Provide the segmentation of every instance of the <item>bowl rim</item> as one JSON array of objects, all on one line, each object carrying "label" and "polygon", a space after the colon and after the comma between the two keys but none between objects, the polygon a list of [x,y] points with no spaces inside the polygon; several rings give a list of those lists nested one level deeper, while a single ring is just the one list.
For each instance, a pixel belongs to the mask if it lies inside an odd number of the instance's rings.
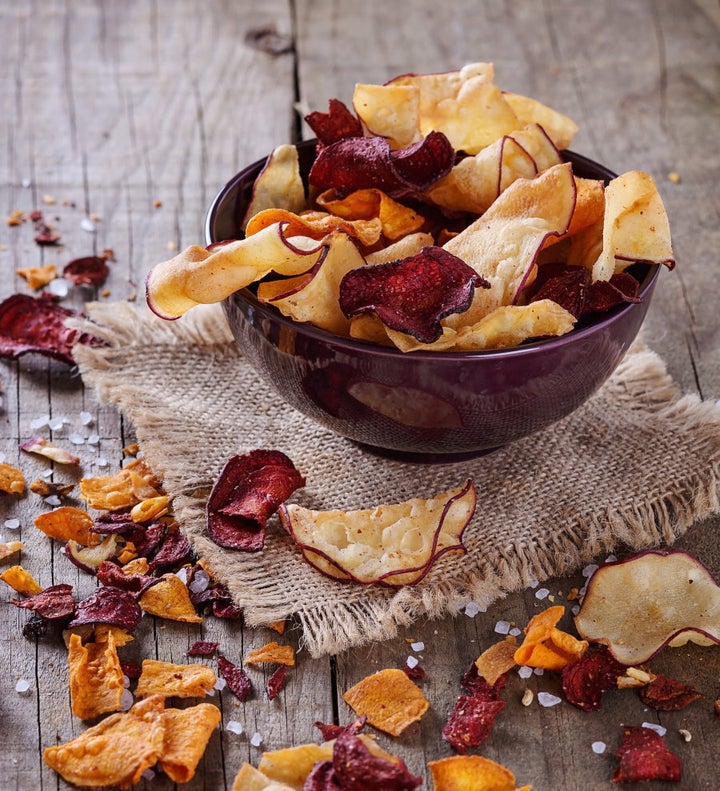
[{"label": "bowl rim", "polygon": [[[286,316],[273,306],[259,301],[249,288],[240,289],[222,302],[226,303],[234,299],[241,299],[250,304],[254,310],[286,327],[313,339],[345,349],[372,353],[377,356],[401,359],[409,358],[427,361],[466,361],[476,359],[500,359],[504,357],[517,357],[534,354],[551,346],[556,349],[581,340],[621,320],[624,315],[642,306],[647,294],[651,292],[663,266],[644,262],[636,262],[648,266],[648,272],[640,283],[638,294],[642,301],[638,303],[627,303],[611,309],[605,316],[580,329],[574,329],[564,335],[524,343],[514,347],[473,351],[414,350],[406,353],[397,348],[383,346],[368,341],[336,335],[306,322],[298,322]],[[223,240],[213,239],[213,222],[220,206],[227,196],[237,188],[238,183],[245,179],[248,172],[261,167],[267,160],[267,155],[246,166],[221,187],[213,199],[206,213],[204,224],[204,234],[207,246]],[[602,171],[609,180],[617,175],[605,166],[569,149],[560,152],[565,160]],[[316,143],[315,138],[294,143],[300,149],[308,149]]]}]

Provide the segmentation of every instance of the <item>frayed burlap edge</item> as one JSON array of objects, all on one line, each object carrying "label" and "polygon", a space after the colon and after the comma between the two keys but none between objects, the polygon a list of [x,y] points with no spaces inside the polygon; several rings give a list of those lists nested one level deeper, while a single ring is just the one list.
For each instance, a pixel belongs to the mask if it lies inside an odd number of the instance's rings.
[{"label": "frayed burlap edge", "polygon": [[247,595],[264,584],[265,567],[247,564],[240,573],[224,579],[225,553],[206,538],[203,495],[197,496],[198,481],[212,482],[215,469],[189,471],[183,459],[168,457],[165,448],[184,432],[172,412],[157,410],[157,401],[123,371],[124,349],[130,346],[201,346],[207,356],[239,355],[221,311],[215,307],[197,309],[177,323],[168,323],[124,305],[95,304],[88,307],[93,322],[92,331],[111,344],[106,348],[75,347],[75,355],[84,381],[96,390],[100,401],[116,405],[134,422],[141,447],[150,465],[164,478],[167,490],[175,497],[175,509],[183,529],[211,571],[227,584],[251,626],[296,615],[302,627],[304,644],[312,655],[336,653],[364,643],[389,639],[420,617],[437,618],[460,611],[470,600],[482,606],[540,580],[565,574],[622,544],[634,549],[671,544],[696,521],[719,511],[718,486],[720,479],[720,413],[715,404],[693,395],[681,395],[669,376],[661,359],[638,341],[606,386],[613,399],[629,409],[655,415],[689,438],[705,460],[704,467],[680,482],[668,481],[661,495],[650,501],[633,500],[623,507],[587,509],[571,516],[549,542],[541,546],[519,541],[494,549],[492,559],[481,559],[471,575],[441,578],[428,587],[374,590],[370,596],[354,593],[326,608],[300,603],[289,607],[287,597],[275,594],[259,604]]}]

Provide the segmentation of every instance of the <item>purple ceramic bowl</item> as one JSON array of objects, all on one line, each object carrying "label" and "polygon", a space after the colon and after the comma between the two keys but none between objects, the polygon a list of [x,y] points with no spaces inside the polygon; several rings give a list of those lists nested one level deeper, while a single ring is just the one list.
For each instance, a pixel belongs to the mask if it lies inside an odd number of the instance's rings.
[{"label": "purple ceramic bowl", "polygon": [[[660,267],[635,265],[633,272],[640,280],[641,302],[617,307],[587,326],[579,327],[563,337],[529,343],[515,348],[480,352],[404,352],[334,335],[310,325],[291,320],[269,305],[261,304],[249,288],[238,291],[222,303],[233,334],[251,364],[285,401],[313,420],[372,451],[412,461],[444,462],[477,456],[549,426],[578,408],[608,379],[634,339],[646,314]],[[209,210],[205,227],[207,244],[241,237],[240,223],[254,181],[266,160],[260,160],[241,171],[218,193]],[[616,175],[606,168],[572,152],[565,152],[577,175],[608,180]],[[306,174],[314,157],[314,140],[299,144],[301,171]]]}]

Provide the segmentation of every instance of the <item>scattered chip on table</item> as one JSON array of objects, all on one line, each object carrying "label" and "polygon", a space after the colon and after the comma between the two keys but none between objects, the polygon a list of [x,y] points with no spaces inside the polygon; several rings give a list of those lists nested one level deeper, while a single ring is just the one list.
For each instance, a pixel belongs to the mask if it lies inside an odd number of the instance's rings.
[{"label": "scattered chip on table", "polygon": [[273,641],[248,653],[244,660],[246,664],[254,665],[252,664],[274,663],[287,666],[295,666],[295,655],[294,648],[290,645],[282,645]]},{"label": "scattered chip on table", "polygon": [[507,768],[487,758],[477,755],[457,755],[429,762],[428,766],[433,780],[433,791],[531,791],[531,786],[527,785],[516,789],[514,774]]},{"label": "scattered chip on table", "polygon": [[145,658],[142,663],[142,672],[137,685],[136,693],[138,697],[146,697],[158,694],[167,697],[189,698],[194,697],[204,697],[214,686],[217,680],[216,674],[211,668],[201,664],[178,664]]},{"label": "scattered chip on table", "polygon": [[514,656],[516,664],[558,671],[581,658],[589,646],[588,642],[579,640],[573,636],[556,628],[557,624],[564,614],[564,606],[557,605],[533,616],[525,629],[525,637],[522,644],[515,652]]},{"label": "scattered chip on table", "polygon": [[160,767],[174,783],[186,783],[193,778],[198,764],[204,753],[209,740],[221,719],[221,713],[217,706],[207,703],[201,703],[185,709],[168,708],[163,711],[162,718],[164,729],[162,750],[159,759]]},{"label": "scattered chip on table", "polygon": [[77,633],[70,636],[68,655],[69,681],[72,711],[75,715],[84,720],[92,719],[106,713],[118,711],[121,707],[122,694],[124,689],[124,675],[117,652],[113,635],[109,633],[107,641],[84,644]]},{"label": "scattered chip on table", "polygon": [[6,463],[0,461],[0,490],[10,494],[21,495],[25,492],[26,484],[25,478],[21,470]]}]

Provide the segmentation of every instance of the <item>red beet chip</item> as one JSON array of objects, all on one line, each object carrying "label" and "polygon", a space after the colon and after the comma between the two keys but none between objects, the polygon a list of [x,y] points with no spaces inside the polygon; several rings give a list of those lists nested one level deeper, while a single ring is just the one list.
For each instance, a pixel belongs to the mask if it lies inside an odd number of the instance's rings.
[{"label": "red beet chip", "polygon": [[329,145],[342,139],[363,136],[363,129],[360,121],[347,107],[342,101],[333,98],[329,100],[327,114],[319,111],[314,111],[305,116],[305,120],[317,137],[320,147]]},{"label": "red beet chip", "polygon": [[229,620],[236,620],[242,617],[242,610],[229,599],[217,599],[212,602],[212,613],[214,617]]},{"label": "red beet chip", "polygon": [[63,269],[63,277],[71,281],[76,285],[85,285],[98,286],[104,283],[109,273],[106,258],[99,256],[89,256],[74,259],[67,263]]},{"label": "red beet chip", "polygon": [[184,560],[188,559],[191,553],[191,547],[187,539],[179,530],[166,532],[156,553],[149,564],[150,570],[165,569],[175,567],[181,564]]},{"label": "red beet chip", "polygon": [[500,699],[500,694],[504,688],[507,680],[507,674],[500,675],[494,685],[489,684],[482,675],[481,676],[474,661],[461,679],[461,688],[469,695],[476,698],[491,701]]},{"label": "red beet chip", "polygon": [[75,611],[76,603],[72,593],[72,586],[68,584],[58,584],[44,589],[43,591],[21,600],[14,599],[10,602],[18,607],[32,610],[47,620],[59,620],[71,616]]},{"label": "red beet chip", "polygon": [[442,731],[443,738],[450,743],[459,754],[466,754],[468,748],[478,746],[488,737],[497,714],[501,712],[505,706],[505,702],[501,700],[490,700],[480,697],[461,695],[457,700]]},{"label": "red beet chip", "polygon": [[600,709],[602,696],[606,691],[617,688],[617,679],[625,674],[626,666],[617,661],[611,654],[605,646],[586,654],[576,662],[563,668],[562,673],[562,683],[563,691],[568,702],[585,711],[594,711]]},{"label": "red beet chip", "polygon": [[609,281],[594,281],[587,292],[587,296],[582,315],[605,312],[622,303],[638,303],[643,300],[638,297],[639,283],[633,276],[626,272],[622,272],[613,275]]},{"label": "red beet chip", "polygon": [[139,525],[137,533],[129,540],[133,541],[138,556],[149,557],[158,550],[162,544],[168,529],[164,523],[155,523],[143,529]]},{"label": "red beet chip", "polygon": [[53,298],[44,295],[37,298],[22,294],[14,294],[0,303],[0,356],[15,359],[27,353],[38,353],[73,365],[72,346],[77,343],[93,346],[106,345],[103,341],[88,333],[83,333],[65,326],[66,319],[73,317],[80,317],[84,314],[60,306]]},{"label": "red beet chip", "polygon": [[248,551],[260,551],[264,545],[266,521],[295,490],[305,485],[305,480],[288,457],[280,451],[268,450],[254,450],[247,454],[231,457],[221,472],[211,492],[207,505],[207,520],[209,537],[221,547]]},{"label": "red beet chip", "polygon": [[99,581],[105,586],[109,586],[125,590],[138,596],[154,585],[160,582],[161,578],[143,574],[125,574],[121,568],[115,563],[105,560],[98,565],[96,574]]},{"label": "red beet chip", "polygon": [[327,760],[315,763],[303,784],[302,791],[340,791],[341,787],[337,778],[332,761]]},{"label": "red beet chip", "polygon": [[340,733],[348,732],[355,734],[359,733],[363,728],[367,720],[367,715],[363,715],[345,726],[330,724],[326,724],[319,721],[314,722],[314,726],[318,728],[322,735],[323,741],[329,741],[336,738]]},{"label": "red beet chip", "polygon": [[378,188],[394,199],[398,199],[416,196],[448,173],[455,162],[455,152],[449,140],[440,132],[432,131],[426,138],[403,149],[392,150],[387,140],[381,137],[353,137],[342,139],[320,149],[309,173],[309,183],[320,190],[334,189],[340,198],[356,190],[367,188]]},{"label": "red beet chip", "polygon": [[421,680],[425,678],[426,674],[425,670],[419,665],[411,667],[407,664],[402,668],[408,677],[412,679]]},{"label": "red beet chip", "polygon": [[200,656],[205,657],[212,656],[218,648],[219,644],[218,642],[198,640],[194,642],[186,653],[187,656],[192,657],[198,657]]},{"label": "red beet chip", "polygon": [[431,343],[442,335],[441,319],[450,314],[468,310],[476,287],[490,287],[468,264],[439,247],[427,246],[416,255],[396,261],[352,270],[343,277],[340,286],[340,306],[347,319],[365,313],[375,313],[389,328],[410,334],[422,342]]},{"label": "red beet chip", "polygon": [[616,758],[619,762],[613,771],[611,778],[614,783],[633,782],[641,782],[654,780],[680,782],[682,773],[682,764],[680,758],[670,751],[663,738],[655,730],[642,726],[629,726],[624,728],[623,741],[616,753]]},{"label": "red beet chip", "polygon": [[659,673],[651,683],[639,689],[639,695],[644,704],[658,711],[679,711],[691,703],[702,698],[702,694],[691,686]]},{"label": "red beet chip", "polygon": [[142,617],[142,612],[133,593],[114,587],[100,587],[91,595],[77,604],[74,619],[69,623],[70,628],[87,624],[103,623],[119,627],[133,633],[139,625]]},{"label": "red beet chip", "polygon": [[269,699],[272,700],[277,697],[285,681],[287,667],[282,665],[277,668],[267,680],[266,689]]},{"label": "red beet chip", "polygon": [[[399,791],[412,791],[423,783],[422,778],[411,774],[406,765],[401,759],[393,761],[372,754],[360,738],[356,735],[347,731],[338,735],[333,748],[332,764],[338,784],[327,788],[338,788],[344,791]],[[324,789],[323,785],[317,788]]]},{"label": "red beet chip", "polygon": [[128,661],[121,661],[120,665],[124,675],[131,679],[138,679],[142,672],[142,667],[140,663]]},{"label": "red beet chip", "polygon": [[228,687],[235,696],[242,702],[248,698],[253,689],[251,680],[245,670],[221,656],[218,659],[218,668],[222,677],[226,682]]}]

